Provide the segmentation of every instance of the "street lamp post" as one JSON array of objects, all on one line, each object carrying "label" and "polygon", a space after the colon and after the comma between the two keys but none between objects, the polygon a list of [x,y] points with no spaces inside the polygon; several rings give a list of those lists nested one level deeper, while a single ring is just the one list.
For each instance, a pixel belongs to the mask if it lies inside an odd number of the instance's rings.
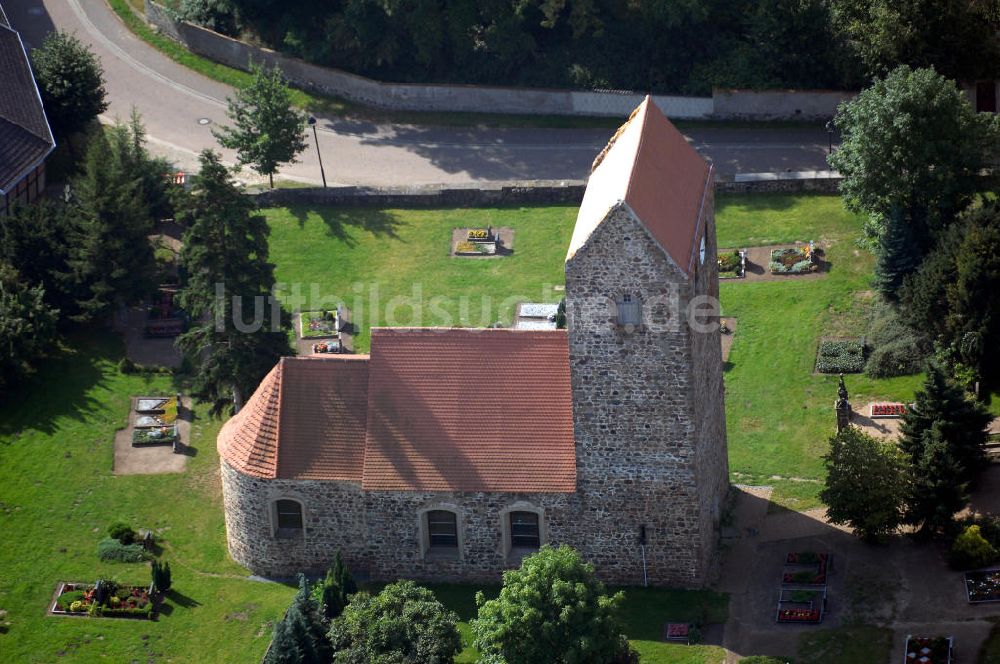
[{"label": "street lamp post", "polygon": [[834,125],[832,119],[826,123],[825,127],[828,134],[828,154],[832,154],[832,139],[834,131]]},{"label": "street lamp post", "polygon": [[307,121],[313,130],[315,143],[317,152],[323,185],[325,189],[327,185],[324,171],[321,153],[319,148],[317,131],[316,127],[317,121],[315,117],[310,115]]}]

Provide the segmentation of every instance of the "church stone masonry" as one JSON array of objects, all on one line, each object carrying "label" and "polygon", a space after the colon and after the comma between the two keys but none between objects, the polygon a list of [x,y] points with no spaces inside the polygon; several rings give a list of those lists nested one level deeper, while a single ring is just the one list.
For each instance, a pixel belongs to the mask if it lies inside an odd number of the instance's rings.
[{"label": "church stone masonry", "polygon": [[[720,511],[728,489],[721,353],[717,314],[710,310],[691,324],[691,311],[718,297],[712,170],[647,98],[595,162],[566,260],[567,331],[374,329],[370,355],[283,359],[218,436],[228,543],[232,558],[255,573],[276,576],[325,569],[339,549],[354,571],[379,579],[497,581],[501,572],[517,565],[528,544],[570,544],[594,565],[600,577],[611,583],[696,586],[708,582],[716,549]],[[470,372],[462,358],[483,353],[488,348],[500,361]],[[463,429],[464,409],[488,413],[474,430]]]}]

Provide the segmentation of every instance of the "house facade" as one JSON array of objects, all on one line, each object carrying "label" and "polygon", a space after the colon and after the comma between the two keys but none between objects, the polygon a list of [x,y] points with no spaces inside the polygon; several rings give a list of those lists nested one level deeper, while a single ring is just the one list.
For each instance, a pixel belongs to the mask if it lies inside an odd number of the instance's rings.
[{"label": "house facade", "polygon": [[13,205],[30,203],[41,195],[45,187],[45,160],[55,147],[55,141],[48,123],[26,50],[19,34],[11,28],[0,6],[0,215],[8,215]]},{"label": "house facade", "polygon": [[223,428],[218,439],[229,549],[234,559],[258,574],[280,576],[325,568],[339,550],[352,568],[373,578],[496,581],[502,571],[518,565],[522,556],[546,544],[568,544],[579,550],[605,580],[619,584],[701,585],[711,577],[722,503],[728,490],[721,353],[716,303],[718,290],[713,200],[714,172],[647,98],[596,160],[566,259],[567,330],[373,328],[370,355],[283,358],[246,404]]}]

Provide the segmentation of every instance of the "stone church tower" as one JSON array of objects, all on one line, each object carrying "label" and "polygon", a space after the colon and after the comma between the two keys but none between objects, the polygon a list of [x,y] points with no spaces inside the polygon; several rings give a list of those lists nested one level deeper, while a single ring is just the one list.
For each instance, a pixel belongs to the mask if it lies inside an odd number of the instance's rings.
[{"label": "stone church tower", "polygon": [[621,582],[637,583],[634,570],[642,568],[651,584],[701,584],[709,577],[728,480],[721,351],[718,316],[717,252],[714,219],[714,172],[647,97],[595,161],[566,260],[566,289],[578,500],[593,542],[604,544],[588,553],[596,568],[630,570],[632,575]]}]

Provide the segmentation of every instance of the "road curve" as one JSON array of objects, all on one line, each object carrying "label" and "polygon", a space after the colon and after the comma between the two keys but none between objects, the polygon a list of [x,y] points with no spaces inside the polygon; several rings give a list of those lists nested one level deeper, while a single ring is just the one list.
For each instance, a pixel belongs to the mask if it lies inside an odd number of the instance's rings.
[{"label": "road curve", "polygon": [[[586,178],[592,159],[608,139],[608,129],[500,129],[381,124],[343,117],[318,117],[319,141],[328,183],[369,185],[458,184],[504,180]],[[110,104],[104,120],[128,116],[134,105],[143,116],[152,149],[187,170],[195,166],[197,153],[205,148],[219,149],[210,128],[225,122],[225,100],[233,89],[180,66],[133,35],[102,0],[6,0],[4,7],[12,26],[20,32],[29,49],[39,45],[47,32],[56,29],[72,32],[91,47],[103,62]],[[800,129],[753,129],[699,128],[684,132],[696,149],[715,162],[720,173],[826,170],[827,135],[821,126]],[[283,168],[279,177],[316,184],[320,182],[319,164],[313,140],[298,162]],[[233,153],[222,151],[227,161],[234,161]]]}]

